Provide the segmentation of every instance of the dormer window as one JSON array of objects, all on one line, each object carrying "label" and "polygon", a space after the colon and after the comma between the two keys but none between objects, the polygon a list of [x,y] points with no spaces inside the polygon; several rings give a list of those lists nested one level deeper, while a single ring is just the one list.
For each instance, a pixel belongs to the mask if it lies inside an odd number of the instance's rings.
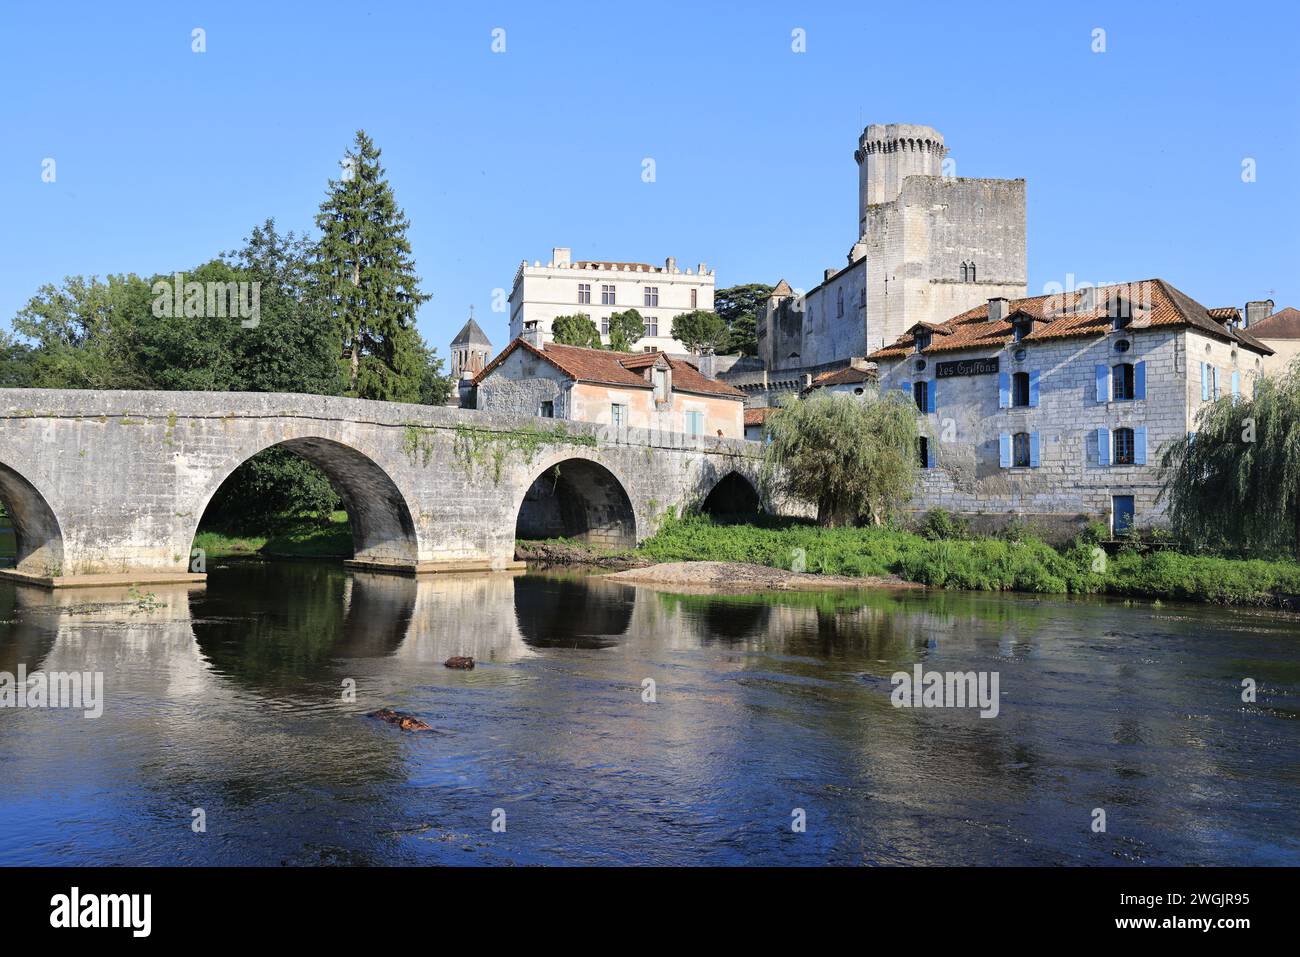
[{"label": "dormer window", "polygon": [[914,336],[917,351],[919,352],[929,347],[932,339],[932,335],[930,331],[926,330],[917,330]]},{"label": "dormer window", "polygon": [[1119,330],[1126,328],[1131,322],[1131,303],[1116,291],[1108,296],[1108,313],[1112,323],[1112,329]]},{"label": "dormer window", "polygon": [[667,402],[669,400],[670,384],[670,380],[667,368],[655,367],[652,371],[652,379],[654,390],[654,398],[657,403]]},{"label": "dormer window", "polygon": [[1015,342],[1021,342],[1032,330],[1032,322],[1028,321],[1018,321],[1013,324],[1013,337]]}]

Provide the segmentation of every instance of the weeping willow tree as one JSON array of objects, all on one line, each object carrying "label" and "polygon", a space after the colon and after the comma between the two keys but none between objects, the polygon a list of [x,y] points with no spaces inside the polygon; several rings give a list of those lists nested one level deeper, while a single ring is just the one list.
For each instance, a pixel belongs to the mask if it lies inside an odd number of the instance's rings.
[{"label": "weeping willow tree", "polygon": [[864,514],[877,524],[912,494],[919,458],[917,450],[918,417],[915,405],[895,391],[883,398],[873,393],[864,398],[823,392],[803,401],[789,396],[767,421],[766,480],[775,491],[816,505],[820,526],[850,525]]},{"label": "weeping willow tree", "polygon": [[1260,379],[1252,399],[1225,397],[1199,410],[1194,435],[1167,443],[1161,450],[1163,489],[1160,496],[1167,500],[1173,533],[1186,543],[1196,547],[1230,546],[1246,553],[1265,554],[1288,550],[1300,560],[1300,363],[1293,363],[1282,375]]}]

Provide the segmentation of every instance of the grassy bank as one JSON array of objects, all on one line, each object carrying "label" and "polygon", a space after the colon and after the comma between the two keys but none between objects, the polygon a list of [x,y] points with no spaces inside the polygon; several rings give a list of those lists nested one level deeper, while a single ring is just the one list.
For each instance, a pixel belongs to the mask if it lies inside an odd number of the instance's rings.
[{"label": "grassy bank", "polygon": [[212,530],[201,530],[195,537],[194,547],[204,549],[209,558],[254,555],[294,558],[349,558],[352,554],[352,540],[346,512],[338,511],[332,514],[329,523],[324,525],[311,518],[286,524],[269,535],[260,536],[256,535],[244,536]]},{"label": "grassy bank", "polygon": [[656,561],[709,560],[747,562],[786,568],[798,567],[810,572],[857,576],[890,574],[935,587],[1051,594],[1103,594],[1163,599],[1184,599],[1233,604],[1275,604],[1280,595],[1300,594],[1300,565],[1283,561],[1245,560],[1157,551],[1144,554],[1128,548],[1113,556],[1101,556],[1093,544],[1081,541],[1060,550],[1030,536],[935,539],[889,527],[825,529],[805,524],[777,523],[767,526],[714,524],[707,519],[694,517],[667,523],[655,537],[644,542],[639,552]]}]

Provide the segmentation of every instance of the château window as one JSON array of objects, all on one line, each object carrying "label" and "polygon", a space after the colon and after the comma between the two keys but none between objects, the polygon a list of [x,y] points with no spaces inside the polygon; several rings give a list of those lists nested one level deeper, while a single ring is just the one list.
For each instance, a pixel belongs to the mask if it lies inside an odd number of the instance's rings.
[{"label": "ch\u00e2teau window", "polygon": [[579,283],[578,288],[578,304],[591,304],[591,283]]},{"label": "ch\u00e2teau window", "polygon": [[611,405],[611,423],[616,428],[625,426],[627,422],[627,406],[623,404],[615,403]]},{"label": "ch\u00e2teau window", "polygon": [[602,336],[609,336],[609,317],[602,317],[600,321],[600,332]]},{"label": "ch\u00e2teau window", "polygon": [[1114,400],[1131,400],[1135,398],[1134,367],[1132,363],[1120,363],[1112,367],[1112,396]]},{"label": "ch\u00e2teau window", "polygon": [[1022,432],[1013,434],[1013,465],[1017,467],[1029,467],[1031,463],[1031,442],[1029,433]]},{"label": "ch\u00e2teau window", "polygon": [[616,301],[615,286],[612,284],[602,284],[601,304],[606,305],[615,305]]},{"label": "ch\u00e2teau window", "polygon": [[658,287],[645,287],[644,292],[644,305],[647,307],[658,307],[659,303],[658,291]]},{"label": "ch\u00e2teau window", "polygon": [[644,335],[651,337],[656,337],[659,335],[658,328],[658,322],[657,317],[645,317],[644,322],[645,330]]},{"label": "ch\u00e2teau window", "polygon": [[1113,460],[1116,465],[1129,465],[1134,464],[1134,455],[1135,443],[1134,430],[1130,428],[1119,428],[1114,431],[1114,453]]},{"label": "ch\u00e2teau window", "polygon": [[1013,391],[1013,406],[1020,407],[1028,407],[1030,403],[1030,375],[1026,372],[1015,372],[1012,378]]},{"label": "ch\u00e2teau window", "polygon": [[928,402],[928,391],[929,385],[928,381],[923,380],[913,383],[913,389],[914,399],[919,410],[923,412],[927,412]]},{"label": "ch\u00e2teau window", "polygon": [[690,306],[692,310],[697,309],[697,289],[693,288],[690,291]]},{"label": "ch\u00e2teau window", "polygon": [[538,414],[540,417],[553,418],[554,416],[554,402],[551,400],[541,401]]}]

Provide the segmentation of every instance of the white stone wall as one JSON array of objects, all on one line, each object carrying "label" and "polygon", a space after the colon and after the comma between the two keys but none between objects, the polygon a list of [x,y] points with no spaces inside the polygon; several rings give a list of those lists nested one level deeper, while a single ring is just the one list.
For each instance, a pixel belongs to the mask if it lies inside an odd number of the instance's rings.
[{"label": "white stone wall", "polygon": [[[558,262],[523,264],[516,275],[510,298],[510,335],[512,339],[522,336],[525,322],[537,321],[545,341],[552,341],[551,324],[557,316],[584,313],[601,329],[601,321],[616,313],[635,308],[648,323],[651,318],[658,320],[658,336],[646,335],[636,343],[636,350],[654,348],[672,354],[687,354],[687,349],[670,335],[673,317],[693,309],[712,310],[714,305],[715,277],[713,270],[701,270],[699,266],[681,269],[676,266],[615,269],[581,268],[562,259]],[[612,305],[602,305],[601,285],[614,285],[616,302]],[[645,306],[646,287],[658,288],[658,306]],[[579,284],[589,284],[591,291],[591,303],[579,303]],[[691,290],[696,293],[696,305],[691,305]]]},{"label": "white stone wall", "polygon": [[[1158,501],[1160,447],[1169,440],[1185,440],[1189,425],[1189,393],[1193,385],[1186,373],[1188,340],[1202,349],[1208,338],[1179,329],[1112,332],[1104,336],[1008,345],[1004,349],[945,353],[879,362],[882,390],[924,378],[936,389],[935,412],[924,417],[935,444],[935,468],[924,470],[911,508],[920,511],[935,507],[971,514],[1109,520],[1113,495],[1133,495],[1138,527],[1165,524],[1164,503]],[[999,408],[999,376],[994,374],[936,379],[937,362],[995,356],[1003,373],[1039,372],[1039,406],[1031,408]],[[1096,365],[1145,362],[1145,399],[1096,401]],[[1102,465],[1099,461],[1096,430],[1145,427],[1147,465]],[[1002,468],[998,451],[1001,434],[1039,433],[1039,466]],[[1115,343],[1122,339],[1132,344],[1128,352],[1116,352]],[[918,372],[915,365],[923,357],[927,369]],[[1024,348],[1024,360],[1015,359],[1017,348]]]}]

